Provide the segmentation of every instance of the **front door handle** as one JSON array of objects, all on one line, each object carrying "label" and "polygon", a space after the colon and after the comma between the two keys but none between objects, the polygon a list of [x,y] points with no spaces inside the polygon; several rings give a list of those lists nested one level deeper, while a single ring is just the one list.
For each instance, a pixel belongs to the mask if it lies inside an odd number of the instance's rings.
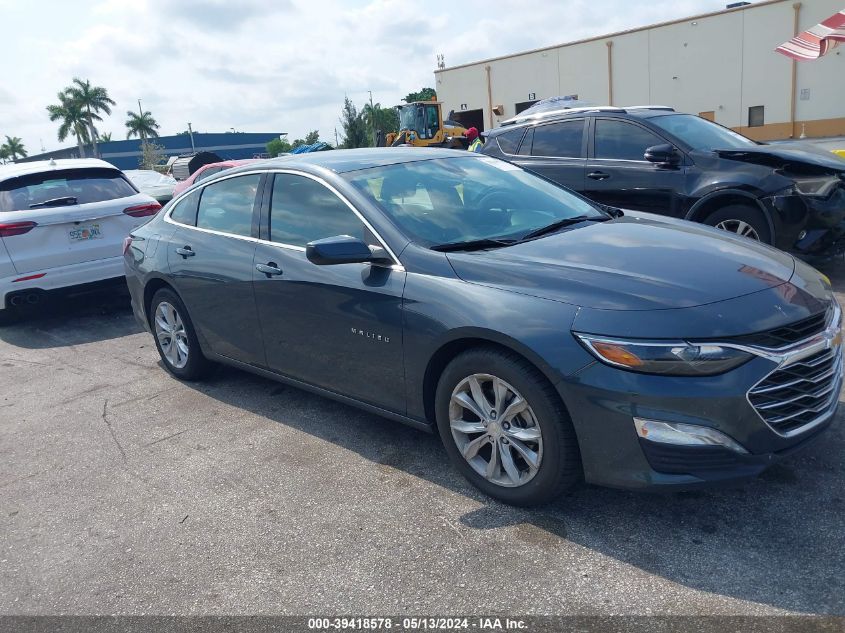
[{"label": "front door handle", "polygon": [[607,172],[595,171],[588,174],[587,177],[596,180],[602,180],[607,179],[611,176]]},{"label": "front door handle", "polygon": [[283,272],[278,266],[275,262],[269,262],[266,264],[256,264],[255,267],[259,272],[263,273],[268,277],[282,275]]},{"label": "front door handle", "polygon": [[175,252],[180,255],[185,259],[188,257],[194,256],[196,254],[189,245],[187,245],[181,248],[177,248]]}]

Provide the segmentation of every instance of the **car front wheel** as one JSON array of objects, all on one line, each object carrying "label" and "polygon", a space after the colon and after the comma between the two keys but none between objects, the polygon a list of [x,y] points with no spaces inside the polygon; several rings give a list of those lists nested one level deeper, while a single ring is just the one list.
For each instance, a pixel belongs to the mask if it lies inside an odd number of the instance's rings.
[{"label": "car front wheel", "polygon": [[772,243],[772,235],[767,221],[761,210],[745,205],[738,204],[736,205],[729,205],[713,213],[706,218],[704,223],[717,228],[745,237],[768,244]]},{"label": "car front wheel", "polygon": [[509,504],[526,506],[548,502],[576,483],[582,472],[576,437],[569,417],[553,388],[535,367],[517,355],[491,348],[471,350],[458,356],[448,365],[439,381],[436,396],[436,412],[439,431],[451,460],[470,482],[487,494]]},{"label": "car front wheel", "polygon": [[150,307],[150,320],[156,346],[165,367],[172,375],[183,380],[197,380],[206,376],[214,366],[203,355],[198,342],[195,330],[183,303],[176,293],[169,289],[164,288],[157,291],[153,297]]}]

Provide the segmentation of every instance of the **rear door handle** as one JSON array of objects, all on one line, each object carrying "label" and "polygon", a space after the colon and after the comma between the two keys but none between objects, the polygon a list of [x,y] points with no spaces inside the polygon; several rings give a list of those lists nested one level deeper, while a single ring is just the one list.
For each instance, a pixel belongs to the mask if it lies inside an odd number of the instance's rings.
[{"label": "rear door handle", "polygon": [[607,179],[611,176],[607,172],[595,171],[589,173],[586,177],[596,180],[602,180]]},{"label": "rear door handle", "polygon": [[283,272],[278,266],[275,262],[269,262],[266,264],[256,264],[255,267],[259,272],[263,273],[268,277],[282,275]]},{"label": "rear door handle", "polygon": [[181,248],[177,248],[175,252],[180,255],[185,259],[188,257],[194,256],[196,254],[189,245],[187,245]]}]

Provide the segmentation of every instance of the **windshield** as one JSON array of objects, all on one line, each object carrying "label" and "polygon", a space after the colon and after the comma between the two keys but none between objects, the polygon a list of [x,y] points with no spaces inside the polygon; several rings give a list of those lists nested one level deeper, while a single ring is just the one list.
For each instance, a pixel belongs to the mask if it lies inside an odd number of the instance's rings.
[{"label": "windshield", "polygon": [[172,177],[150,170],[126,170],[124,173],[136,187],[149,187],[169,185],[175,185],[176,181]]},{"label": "windshield", "polygon": [[425,127],[423,118],[424,108],[416,105],[412,106],[403,106],[398,108],[399,114],[399,130],[412,130],[420,133]]},{"label": "windshield", "polygon": [[425,246],[433,246],[462,241],[519,239],[538,229],[568,218],[583,216],[590,218],[604,218],[608,217],[581,197],[507,162],[488,157],[459,156],[454,158],[432,159],[372,168],[344,174],[351,184],[384,211],[410,239]]},{"label": "windshield", "polygon": [[649,119],[650,123],[664,130],[685,143],[692,148],[698,150],[710,151],[720,149],[744,149],[751,146],[757,146],[755,142],[727,128],[694,115],[686,114],[674,114],[676,115],[656,116]]}]

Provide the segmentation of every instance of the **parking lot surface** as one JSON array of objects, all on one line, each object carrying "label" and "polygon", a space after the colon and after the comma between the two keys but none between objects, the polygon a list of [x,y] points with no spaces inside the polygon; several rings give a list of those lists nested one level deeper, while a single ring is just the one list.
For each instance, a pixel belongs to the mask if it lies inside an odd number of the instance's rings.
[{"label": "parking lot surface", "polygon": [[[133,320],[126,293],[106,292],[61,302],[16,325],[0,327],[0,614],[560,614],[845,614],[845,450],[844,409],[823,439],[750,483],[717,491],[647,496],[584,485],[546,508],[519,510],[486,499],[451,468],[437,438],[309,393],[224,367],[205,383],[181,383],[162,370],[152,339]],[[842,263],[824,269],[845,292]]]}]

